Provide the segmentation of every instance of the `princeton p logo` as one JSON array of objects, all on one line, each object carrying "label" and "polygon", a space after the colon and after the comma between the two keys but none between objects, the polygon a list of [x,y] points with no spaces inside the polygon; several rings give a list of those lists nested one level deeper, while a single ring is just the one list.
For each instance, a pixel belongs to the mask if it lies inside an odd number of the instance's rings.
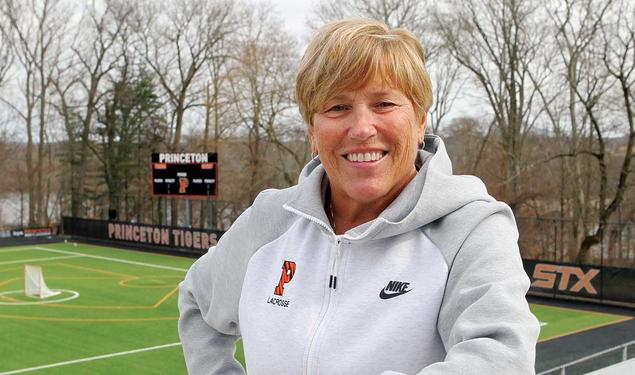
[{"label": "princeton p logo", "polygon": [[278,284],[275,288],[274,293],[275,295],[282,296],[284,292],[284,285],[291,281],[295,273],[296,267],[296,263],[292,261],[284,260],[282,267],[282,273]]},{"label": "princeton p logo", "polygon": [[179,178],[179,193],[184,194],[186,191],[186,189],[189,185],[189,180],[186,178]]}]

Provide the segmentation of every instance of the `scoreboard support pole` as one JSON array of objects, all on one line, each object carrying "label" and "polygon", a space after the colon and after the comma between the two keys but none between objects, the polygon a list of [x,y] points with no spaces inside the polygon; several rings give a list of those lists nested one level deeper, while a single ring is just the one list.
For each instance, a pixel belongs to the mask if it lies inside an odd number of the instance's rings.
[{"label": "scoreboard support pole", "polygon": [[186,227],[191,228],[192,226],[192,207],[191,200],[188,196],[186,199],[185,197],[186,222]]},{"label": "scoreboard support pole", "polygon": [[208,194],[207,203],[207,227],[208,229],[212,229],[217,227],[216,218],[214,214],[214,199],[213,201],[209,195]]},{"label": "scoreboard support pole", "polygon": [[160,207],[162,215],[161,225],[167,225],[169,221],[168,212],[168,206],[170,206],[167,198],[162,198],[160,202],[161,203],[161,207]]}]

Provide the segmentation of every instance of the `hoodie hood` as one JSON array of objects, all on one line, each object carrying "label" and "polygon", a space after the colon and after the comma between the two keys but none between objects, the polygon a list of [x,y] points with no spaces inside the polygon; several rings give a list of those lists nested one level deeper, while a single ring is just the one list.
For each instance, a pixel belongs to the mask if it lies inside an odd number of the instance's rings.
[{"label": "hoodie hood", "polygon": [[[473,176],[453,175],[451,162],[442,139],[434,135],[425,135],[425,148],[418,151],[415,163],[418,171],[416,175],[397,197],[376,219],[349,230],[342,236],[350,240],[369,240],[389,237],[414,230],[433,222],[475,201],[496,201],[488,194],[485,186],[481,180]],[[309,162],[302,170],[295,196],[285,204],[285,208],[313,217],[330,229],[329,222],[324,211],[324,194],[328,186],[328,178],[318,156]]]}]

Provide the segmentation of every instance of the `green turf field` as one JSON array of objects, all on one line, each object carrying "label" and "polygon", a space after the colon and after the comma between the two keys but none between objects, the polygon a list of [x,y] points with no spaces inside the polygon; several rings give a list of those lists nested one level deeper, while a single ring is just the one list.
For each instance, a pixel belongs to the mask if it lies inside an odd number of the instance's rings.
[{"label": "green turf field", "polygon": [[[44,374],[106,374],[123,373],[146,374],[186,374],[177,332],[177,285],[194,259],[71,243],[57,243],[44,245],[0,248],[0,375],[35,371]],[[623,316],[612,315],[533,304],[532,310],[543,324],[540,339],[544,340],[570,333],[624,320]],[[51,290],[62,290],[61,294],[41,300],[24,296],[24,264],[42,266],[46,283]],[[239,344],[237,356],[242,363],[242,349]]]},{"label": "green turf field", "polygon": [[[39,373],[80,374],[104,374],[123,373],[150,374],[186,374],[177,332],[177,285],[182,279],[192,259],[85,245],[61,244],[8,248],[0,248],[0,354],[0,372],[51,365]],[[24,267],[25,263],[42,266],[48,288],[64,290],[62,294],[39,301],[16,292],[24,289]],[[82,362],[62,365],[66,362],[86,359]],[[104,355],[101,359],[90,358]]]},{"label": "green turf field", "polygon": [[539,337],[539,341],[544,341],[571,334],[616,323],[630,319],[630,317],[626,316],[564,308],[552,306],[536,304],[531,304],[531,310],[541,323],[541,332]]}]

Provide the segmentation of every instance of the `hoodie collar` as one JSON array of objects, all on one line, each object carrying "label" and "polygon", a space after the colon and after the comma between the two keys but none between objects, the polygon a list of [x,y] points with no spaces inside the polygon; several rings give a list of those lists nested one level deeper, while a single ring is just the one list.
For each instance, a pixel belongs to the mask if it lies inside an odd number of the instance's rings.
[{"label": "hoodie collar", "polygon": [[[477,179],[481,186],[472,179],[468,182],[453,181],[457,176],[452,176],[452,166],[443,142],[438,136],[426,135],[425,140],[426,147],[418,152],[415,163],[418,170],[416,175],[389,206],[375,219],[347,231],[343,236],[350,240],[373,239],[388,237],[415,229],[433,221],[476,199],[484,199],[488,196],[483,184]],[[285,208],[317,221],[323,226],[330,229],[329,221],[324,209],[324,194],[328,185],[328,178],[318,156],[309,162],[302,171],[294,196],[285,204]]]}]

